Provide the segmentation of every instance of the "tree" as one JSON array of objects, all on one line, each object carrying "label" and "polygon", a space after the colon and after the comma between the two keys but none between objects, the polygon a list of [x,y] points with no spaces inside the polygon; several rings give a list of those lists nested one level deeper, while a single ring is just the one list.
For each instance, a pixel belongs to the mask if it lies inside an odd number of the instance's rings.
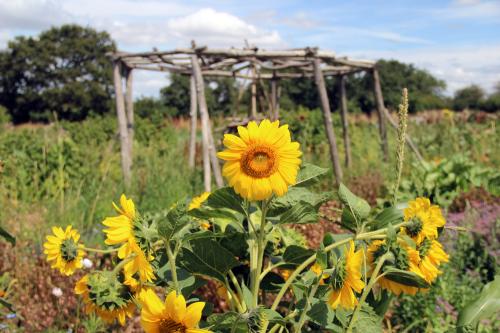
[{"label": "tree", "polygon": [[456,110],[462,110],[467,108],[472,109],[479,109],[483,101],[485,94],[482,88],[477,85],[473,84],[467,87],[457,90],[453,99],[453,108]]},{"label": "tree", "polygon": [[37,37],[17,37],[8,43],[7,50],[0,53],[0,104],[5,106],[16,123],[28,121],[48,121],[55,112],[59,119],[80,120],[91,114],[101,114],[110,111],[112,92],[112,72],[111,61],[105,54],[116,49],[115,44],[107,32],[98,32],[91,28],[74,25],[64,25],[60,27],[55,27],[43,32]]}]

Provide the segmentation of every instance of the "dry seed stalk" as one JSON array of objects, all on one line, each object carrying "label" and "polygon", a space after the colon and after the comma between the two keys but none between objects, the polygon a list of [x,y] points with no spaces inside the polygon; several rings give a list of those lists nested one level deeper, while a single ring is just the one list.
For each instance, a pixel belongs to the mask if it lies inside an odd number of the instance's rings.
[{"label": "dry seed stalk", "polygon": [[399,106],[398,114],[399,122],[398,126],[397,149],[396,156],[397,154],[396,174],[397,176],[393,191],[393,197],[392,204],[395,205],[396,204],[399,187],[400,183],[404,160],[404,154],[406,135],[407,130],[408,108],[408,91],[405,87],[402,92],[402,96],[401,103]]}]

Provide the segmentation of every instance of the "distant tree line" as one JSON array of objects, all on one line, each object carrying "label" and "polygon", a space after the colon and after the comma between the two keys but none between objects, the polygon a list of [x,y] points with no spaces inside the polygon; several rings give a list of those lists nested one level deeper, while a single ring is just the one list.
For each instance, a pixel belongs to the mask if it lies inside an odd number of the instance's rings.
[{"label": "distant tree line", "polygon": [[[111,61],[105,54],[116,50],[116,45],[108,33],[76,25],[63,25],[43,32],[37,37],[17,37],[8,43],[7,49],[0,51],[0,110],[4,108],[15,123],[30,121],[48,121],[56,116],[60,119],[79,121],[90,115],[98,115],[113,111],[113,89]],[[500,83],[489,97],[479,86],[474,85],[458,90],[452,98],[444,96],[446,84],[426,71],[395,60],[379,60],[377,64],[380,75],[385,102],[388,109],[397,109],[402,88],[407,87],[410,92],[410,112],[442,108],[458,110],[468,109],[480,109],[492,112],[500,109]],[[135,107],[138,116],[149,117],[182,116],[189,114],[189,77],[172,74],[168,85],[161,89],[159,98],[140,98],[136,100]],[[241,94],[241,83],[229,78],[206,78],[206,93],[208,108],[212,113],[228,115],[247,111],[251,96],[248,88]],[[312,79],[302,79],[280,80],[281,94],[280,103],[281,109],[292,110],[301,106],[311,109],[319,107],[316,87]],[[369,113],[375,108],[372,77],[361,73],[348,76],[347,85],[349,111]],[[333,111],[337,109],[339,100],[338,78],[327,78],[326,83]],[[259,90],[270,90],[265,81],[264,86],[258,85]]]}]

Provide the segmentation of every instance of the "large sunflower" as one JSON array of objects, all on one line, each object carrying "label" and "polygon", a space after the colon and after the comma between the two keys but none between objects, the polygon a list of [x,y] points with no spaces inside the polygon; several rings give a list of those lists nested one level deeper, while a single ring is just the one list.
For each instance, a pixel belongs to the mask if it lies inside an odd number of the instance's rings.
[{"label": "large sunflower", "polygon": [[332,285],[333,289],[330,294],[329,299],[329,304],[335,310],[339,305],[346,309],[352,309],[359,303],[354,292],[360,293],[365,286],[364,282],[361,278],[361,270],[364,255],[362,249],[355,252],[355,245],[352,239],[349,243],[349,250],[346,249],[346,255],[345,259],[342,259],[336,269],[332,278]]},{"label": "large sunflower", "polygon": [[299,143],[291,141],[290,132],[287,125],[279,126],[279,121],[271,122],[267,119],[258,124],[252,120],[247,127],[238,126],[238,136],[230,134],[225,134],[223,143],[227,149],[218,153],[218,157],[226,161],[223,168],[223,174],[238,194],[252,201],[268,199],[273,193],[279,196],[284,195],[288,190],[288,186],[295,184],[299,167],[301,163],[300,156]]},{"label": "large sunflower", "polygon": [[437,228],[444,226],[446,222],[438,205],[431,205],[430,199],[421,197],[407,203],[409,207],[404,210],[404,220],[410,224],[401,228],[402,232],[411,237],[418,245],[426,238],[435,239],[438,235]]},{"label": "large sunflower", "polygon": [[82,296],[85,304],[85,311],[88,313],[94,312],[106,322],[111,324],[115,319],[123,326],[127,317],[132,318],[135,308],[135,304],[133,298],[132,291],[128,285],[119,281],[112,272],[100,272],[90,275],[86,275],[77,282],[75,288],[75,293]]},{"label": "large sunflower", "polygon": [[139,299],[142,305],[141,316],[141,324],[146,333],[210,333],[211,331],[197,328],[198,324],[200,320],[205,303],[203,302],[195,302],[186,307],[186,302],[182,294],[177,295],[175,291],[170,292],[167,296],[165,302],[162,302],[152,289],[144,289],[141,293]]},{"label": "large sunflower", "polygon": [[[404,242],[400,241],[396,246],[390,249],[393,254],[395,259],[394,266],[398,269],[409,271],[423,277],[423,275],[418,266],[420,261],[419,252],[409,246]],[[404,293],[414,295],[418,292],[418,288],[402,284],[384,277],[379,277],[378,282],[382,289],[386,289],[397,295]],[[377,261],[383,254],[387,252],[386,240],[375,240],[369,245],[367,252],[367,257],[368,261],[372,267],[372,272]]]},{"label": "large sunflower", "polygon": [[448,262],[449,258],[448,254],[444,251],[442,245],[437,240],[425,238],[422,242],[417,248],[420,258],[419,264],[418,266],[423,275],[424,279],[429,283],[435,282],[434,281],[441,272],[438,267],[444,262]]},{"label": "large sunflower", "polygon": [[113,203],[115,209],[119,215],[112,217],[108,217],[102,223],[109,228],[104,230],[107,237],[104,244],[111,245],[122,244],[118,252],[118,258],[125,259],[133,254],[133,259],[126,265],[125,269],[132,274],[138,272],[141,282],[150,282],[155,278],[153,269],[150,263],[154,258],[151,254],[141,248],[135,234],[135,226],[138,215],[136,211],[134,203],[131,199],[127,199],[125,195],[120,196],[120,207]]},{"label": "large sunflower", "polygon": [[47,260],[51,262],[51,267],[59,269],[60,272],[68,276],[73,274],[75,270],[82,267],[82,262],[85,252],[83,251],[84,245],[79,243],[80,235],[76,229],[72,229],[72,226],[67,226],[64,231],[61,227],[53,227],[52,231],[54,235],[47,235],[47,240],[44,244],[44,252],[47,256]]}]

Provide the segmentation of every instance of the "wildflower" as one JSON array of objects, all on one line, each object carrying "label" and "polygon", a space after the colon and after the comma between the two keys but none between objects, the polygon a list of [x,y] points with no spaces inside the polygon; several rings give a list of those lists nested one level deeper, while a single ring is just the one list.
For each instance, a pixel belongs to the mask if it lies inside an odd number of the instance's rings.
[{"label": "wildflower", "polygon": [[321,278],[320,284],[322,285],[324,284],[324,280],[328,278],[329,276],[328,274],[324,273],[322,267],[316,262],[311,266],[310,270],[318,276],[322,275]]},{"label": "wildflower", "polygon": [[[368,261],[373,267],[379,258],[388,251],[391,251],[395,258],[393,265],[398,269],[412,272],[423,278],[423,276],[418,266],[420,261],[419,252],[412,248],[404,242],[400,241],[396,245],[389,248],[385,240],[375,240],[370,245],[367,251],[367,257]],[[415,295],[418,290],[418,288],[402,284],[384,277],[380,277],[378,281],[382,289],[386,289],[397,295],[404,293],[412,295]]]},{"label": "wildflower", "polygon": [[90,259],[86,258],[85,257],[82,261],[83,268],[84,267],[88,269],[92,268],[93,267],[93,263]]},{"label": "wildflower", "polygon": [[62,296],[63,295],[63,291],[59,288],[58,287],[54,287],[52,290],[52,294],[56,297],[58,298]]},{"label": "wildflower", "polygon": [[[195,208],[200,208],[203,203],[207,200],[210,195],[210,192],[205,192],[200,195],[196,197],[194,197],[188,207],[188,210],[197,209]],[[202,229],[207,230],[210,228],[210,223],[203,221],[200,225]]]},{"label": "wildflower", "polygon": [[[135,209],[135,205],[131,199],[127,199],[123,194],[120,199],[120,207],[113,203],[115,209],[119,215],[114,217],[108,217],[102,223],[109,228],[104,230],[107,236],[105,244],[109,245],[122,244],[118,252],[118,258],[124,259],[132,255],[135,257],[126,265],[126,269],[134,271],[130,273],[139,272],[141,282],[150,282],[155,278],[153,270],[150,262],[155,258],[149,253],[147,243],[143,240],[138,238],[136,234],[138,221],[138,215]],[[140,245],[142,243],[144,250]]]},{"label": "wildflower", "polygon": [[167,296],[165,302],[162,302],[152,289],[145,289],[140,294],[139,299],[142,305],[141,316],[141,324],[146,333],[155,333],[170,332],[175,333],[179,332],[186,333],[210,333],[210,331],[202,329],[196,328],[200,320],[205,303],[203,302],[195,302],[186,307],[186,302],[182,294],[177,295],[175,291],[170,292]]},{"label": "wildflower", "polygon": [[95,312],[101,318],[108,323],[113,323],[116,319],[123,326],[127,317],[131,318],[135,308],[131,289],[117,278],[113,272],[97,272],[83,277],[77,283],[75,287],[75,293],[82,296],[85,304],[85,309],[87,313]]},{"label": "wildflower", "polygon": [[361,268],[364,255],[363,250],[355,251],[355,243],[351,240],[349,244],[349,251],[346,250],[346,257],[340,260],[335,270],[334,276],[332,276],[332,290],[329,297],[329,304],[335,310],[339,305],[344,308],[348,309],[352,309],[359,303],[353,291],[360,293],[365,286],[364,282],[361,278]]},{"label": "wildflower", "polygon": [[223,168],[223,174],[227,179],[230,185],[234,187],[235,191],[243,197],[252,200],[264,200],[270,197],[273,193],[279,196],[284,195],[288,190],[288,186],[295,184],[299,167],[301,163],[300,156],[299,143],[291,141],[290,132],[287,125],[279,127],[279,121],[271,122],[266,119],[258,125],[252,120],[247,127],[238,126],[239,135],[225,134],[223,142],[227,149],[218,153],[218,157],[226,161]]},{"label": "wildflower", "polygon": [[404,220],[410,223],[400,229],[402,232],[410,237],[419,245],[426,237],[432,239],[437,238],[438,234],[437,228],[444,226],[446,222],[438,205],[431,205],[430,200],[426,198],[417,198],[413,201],[409,201],[408,207],[404,211]]},{"label": "wildflower", "polygon": [[80,235],[76,229],[72,229],[72,226],[67,226],[65,230],[59,227],[53,227],[52,229],[53,235],[47,235],[47,240],[44,244],[44,252],[47,256],[47,261],[52,262],[50,267],[59,269],[60,272],[68,276],[73,274],[75,270],[82,267],[82,258],[85,253],[83,250],[84,246],[83,244],[79,243]]},{"label": "wildflower", "polygon": [[449,257],[443,249],[441,244],[437,240],[433,240],[426,238],[417,248],[420,258],[419,264],[418,266],[423,275],[424,279],[429,283],[434,282],[438,275],[442,273],[438,268],[442,262],[448,262]]}]

